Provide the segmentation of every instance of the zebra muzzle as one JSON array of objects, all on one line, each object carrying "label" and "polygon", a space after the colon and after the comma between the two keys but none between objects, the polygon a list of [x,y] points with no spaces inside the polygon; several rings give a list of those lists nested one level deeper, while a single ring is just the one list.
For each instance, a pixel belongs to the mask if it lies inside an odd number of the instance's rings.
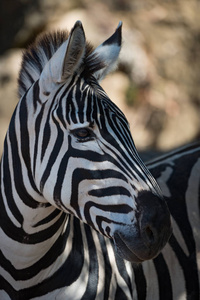
[{"label": "zebra muzzle", "polygon": [[137,205],[136,222],[131,225],[125,225],[115,231],[113,239],[114,239],[115,246],[120,256],[125,259],[132,262],[137,263],[154,258],[157,256],[166,244],[170,237],[172,232],[169,210],[164,200],[150,192],[143,192],[138,196],[137,201]]}]

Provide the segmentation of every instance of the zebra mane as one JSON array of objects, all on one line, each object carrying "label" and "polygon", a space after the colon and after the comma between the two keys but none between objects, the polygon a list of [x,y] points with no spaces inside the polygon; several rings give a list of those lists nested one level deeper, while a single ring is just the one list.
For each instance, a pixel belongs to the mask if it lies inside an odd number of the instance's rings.
[{"label": "zebra mane", "polygon": [[[35,42],[28,47],[23,54],[20,73],[19,72],[18,85],[18,89],[19,97],[22,97],[24,94],[34,82],[38,80],[43,69],[46,64],[62,44],[69,37],[69,33],[66,31],[59,31],[55,32],[42,34],[37,38]],[[96,55],[90,55],[94,49],[88,41],[86,45],[86,50],[85,57],[83,61],[83,65],[85,73],[88,76],[95,72],[99,68],[103,67],[103,63],[100,61]]]}]

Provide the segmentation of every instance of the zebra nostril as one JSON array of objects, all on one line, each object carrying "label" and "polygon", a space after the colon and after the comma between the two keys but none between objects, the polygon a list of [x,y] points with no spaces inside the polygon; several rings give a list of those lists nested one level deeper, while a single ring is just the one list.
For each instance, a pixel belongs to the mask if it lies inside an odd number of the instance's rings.
[{"label": "zebra nostril", "polygon": [[151,226],[147,226],[145,229],[145,232],[147,240],[151,243],[154,242],[154,234],[151,228],[149,227]]},{"label": "zebra nostril", "polygon": [[146,241],[147,244],[150,245],[154,243],[155,241],[155,235],[153,231],[150,226],[151,225],[147,225],[145,229],[144,230],[144,237]]}]

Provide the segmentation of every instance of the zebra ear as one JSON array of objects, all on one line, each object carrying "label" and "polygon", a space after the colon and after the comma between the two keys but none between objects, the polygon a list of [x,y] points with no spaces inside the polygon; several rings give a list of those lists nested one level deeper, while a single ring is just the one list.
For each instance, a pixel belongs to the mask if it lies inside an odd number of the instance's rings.
[{"label": "zebra ear", "polygon": [[43,95],[49,95],[56,86],[58,84],[67,81],[78,69],[82,63],[85,53],[86,45],[85,34],[81,22],[77,21],[71,31],[69,37],[58,49],[45,66],[41,74],[40,79],[40,90]]},{"label": "zebra ear", "polygon": [[121,42],[122,22],[120,21],[116,30],[113,35],[96,48],[90,56],[89,58],[93,63],[95,71],[94,70],[93,76],[99,81],[103,79],[107,74],[114,70],[117,66],[117,61],[121,47]]}]

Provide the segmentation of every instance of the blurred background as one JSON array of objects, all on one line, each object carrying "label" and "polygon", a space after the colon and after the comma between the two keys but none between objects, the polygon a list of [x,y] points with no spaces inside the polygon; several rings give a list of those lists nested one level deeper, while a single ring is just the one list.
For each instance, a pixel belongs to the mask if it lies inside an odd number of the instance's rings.
[{"label": "blurred background", "polygon": [[139,150],[165,151],[198,139],[200,135],[200,19],[200,1],[196,0],[150,0],[146,1],[140,0],[107,0],[105,4],[101,1],[87,0],[0,0],[0,36],[1,40],[0,47],[0,153],[2,152],[3,142],[12,113],[18,101],[17,90],[17,78],[20,66],[22,52],[25,47],[34,41],[35,37],[41,32],[62,29],[71,29],[76,20],[82,20],[87,39],[97,46],[110,36],[117,26],[119,21],[123,21],[123,46],[120,57],[118,70],[103,80],[102,85],[109,96],[122,110],[129,121],[135,144]]}]

